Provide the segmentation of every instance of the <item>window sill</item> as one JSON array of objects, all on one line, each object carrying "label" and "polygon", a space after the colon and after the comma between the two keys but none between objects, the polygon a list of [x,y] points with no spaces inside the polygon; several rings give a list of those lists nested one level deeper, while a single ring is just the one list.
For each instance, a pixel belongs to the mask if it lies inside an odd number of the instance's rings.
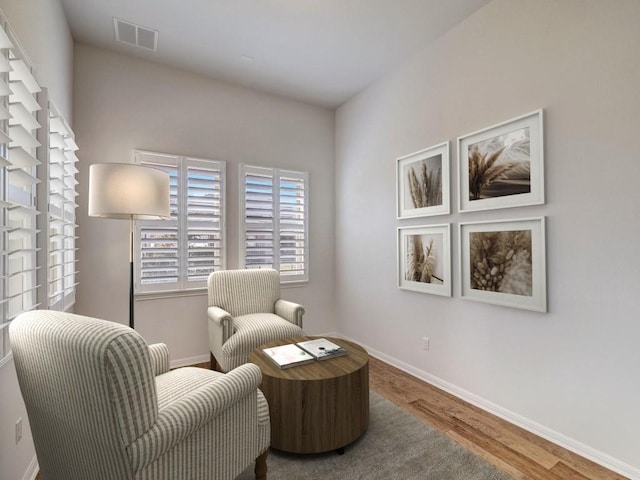
[{"label": "window sill", "polygon": [[160,299],[176,298],[187,297],[200,296],[207,295],[207,287],[195,289],[174,291],[171,290],[154,292],[143,292],[134,294],[135,301],[144,301]]},{"label": "window sill", "polygon": [[[134,294],[135,301],[144,301],[160,299],[178,298],[185,297],[201,296],[209,294],[206,287],[201,288],[186,290],[172,290],[153,292],[143,292]],[[297,288],[309,286],[309,280],[302,281],[282,282],[280,285],[282,289],[288,288]]]},{"label": "window sill", "polygon": [[303,280],[305,281],[301,281],[281,282],[280,284],[281,288],[292,288],[305,287],[309,285],[309,281],[307,280]]}]

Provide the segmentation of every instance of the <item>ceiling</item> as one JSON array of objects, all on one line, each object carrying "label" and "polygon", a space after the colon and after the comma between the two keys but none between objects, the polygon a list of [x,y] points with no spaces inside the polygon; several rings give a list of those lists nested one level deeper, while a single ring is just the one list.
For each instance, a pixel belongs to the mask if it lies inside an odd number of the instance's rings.
[{"label": "ceiling", "polygon": [[[61,0],[75,41],[97,46],[283,96],[331,108],[337,107],[423,47],[466,18],[490,0]],[[159,31],[158,48],[155,52],[134,47],[115,40],[113,17]]]}]

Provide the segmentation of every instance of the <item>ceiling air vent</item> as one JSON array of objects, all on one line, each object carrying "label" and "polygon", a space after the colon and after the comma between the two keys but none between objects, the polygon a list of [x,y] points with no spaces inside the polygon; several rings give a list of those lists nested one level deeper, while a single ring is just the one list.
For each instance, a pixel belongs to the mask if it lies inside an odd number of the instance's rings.
[{"label": "ceiling air vent", "polygon": [[114,22],[115,36],[116,40],[133,46],[153,51],[157,51],[158,37],[158,31],[118,19],[119,18],[113,18]]}]

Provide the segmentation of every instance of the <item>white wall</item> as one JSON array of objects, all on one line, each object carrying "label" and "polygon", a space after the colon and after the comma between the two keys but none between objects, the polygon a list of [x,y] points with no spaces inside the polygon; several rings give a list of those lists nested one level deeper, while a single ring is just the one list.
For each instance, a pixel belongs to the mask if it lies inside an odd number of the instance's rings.
[{"label": "white wall", "polygon": [[[75,50],[74,105],[77,140],[80,150],[78,213],[79,281],[76,312],[124,323],[128,323],[128,222],[87,217],[87,185],[89,165],[96,162],[131,161],[133,148],[227,161],[227,268],[238,268],[238,244],[239,163],[244,163],[308,171],[310,176],[310,280],[309,286],[283,289],[283,298],[302,303],[307,311],[304,320],[305,331],[312,333],[335,331],[335,317],[333,313],[334,243],[333,221],[334,189],[334,113],[328,110],[234,86],[156,64],[142,61],[78,43]],[[205,292],[197,296],[136,301],[136,329],[150,342],[162,341],[169,345],[172,360],[208,357],[206,296]]]},{"label": "white wall", "polygon": [[36,70],[36,77],[41,86],[47,87],[51,98],[62,115],[72,124],[73,50],[73,42],[60,1],[61,0],[0,0],[0,8],[4,13]]},{"label": "white wall", "polygon": [[[495,0],[402,66],[341,107],[336,114],[336,289],[340,332],[384,354],[406,368],[449,383],[455,389],[486,400],[600,460],[640,476],[640,372],[640,328],[637,297],[640,284],[640,207],[639,180],[640,70],[640,2],[629,0],[602,2],[598,0]],[[549,313],[544,314],[466,301],[459,298],[458,222],[536,216],[547,216],[547,272]],[[456,137],[540,108],[545,110],[546,204],[541,206],[458,214]],[[434,224],[452,222],[454,296],[446,298],[399,290],[396,286],[396,228],[401,225]],[[395,217],[395,158],[447,140],[451,141],[453,215],[398,221]],[[422,335],[431,338],[430,352],[422,350]]]},{"label": "white wall", "polygon": [[[4,13],[35,68],[36,77],[41,85],[48,88],[50,97],[71,123],[71,115],[73,43],[59,0],[0,0],[0,8]],[[35,473],[35,452],[25,408],[19,390],[13,360],[0,367],[0,480],[10,480],[19,479]],[[15,422],[20,416],[23,420],[23,438],[19,444],[15,445]]]}]

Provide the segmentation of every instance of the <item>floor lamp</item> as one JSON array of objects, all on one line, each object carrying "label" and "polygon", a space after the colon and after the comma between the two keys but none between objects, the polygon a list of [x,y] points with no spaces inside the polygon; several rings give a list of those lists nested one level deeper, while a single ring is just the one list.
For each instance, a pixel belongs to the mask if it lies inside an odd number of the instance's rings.
[{"label": "floor lamp", "polygon": [[133,164],[117,163],[102,163],[91,165],[89,173],[89,193],[88,212],[89,216],[114,219],[125,219],[130,221],[130,269],[129,326],[134,329],[134,234],[133,221],[138,219],[156,220],[170,218],[170,208],[169,177],[167,173],[157,169]]}]

